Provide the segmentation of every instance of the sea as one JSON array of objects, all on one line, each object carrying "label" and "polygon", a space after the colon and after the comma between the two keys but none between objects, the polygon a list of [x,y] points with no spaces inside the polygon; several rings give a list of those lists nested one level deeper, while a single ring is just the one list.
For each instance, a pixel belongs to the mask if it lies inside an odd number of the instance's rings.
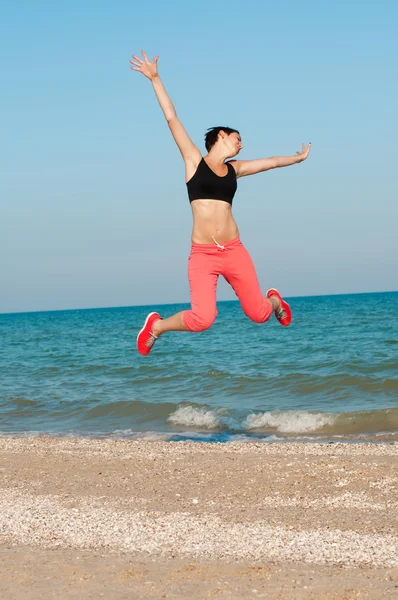
[{"label": "sea", "polygon": [[273,318],[265,324],[256,324],[245,318],[238,301],[218,302],[218,316],[212,328],[202,333],[177,332],[167,333],[158,340],[147,357],[140,356],[136,349],[136,337],[149,311],[157,310],[164,318],[188,307],[184,305],[142,306],[8,314],[0,314],[0,436],[89,436],[114,439],[225,442],[344,441],[361,442],[398,442],[398,292],[287,298],[293,310],[293,323],[286,329]]}]

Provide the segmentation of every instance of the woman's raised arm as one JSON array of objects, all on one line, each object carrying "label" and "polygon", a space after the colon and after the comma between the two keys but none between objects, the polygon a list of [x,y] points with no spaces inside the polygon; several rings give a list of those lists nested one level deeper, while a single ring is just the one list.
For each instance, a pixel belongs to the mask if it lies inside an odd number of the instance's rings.
[{"label": "woman's raised arm", "polygon": [[311,149],[311,143],[306,147],[303,143],[301,153],[300,151],[296,152],[296,156],[275,156],[267,158],[251,160],[237,160],[232,162],[238,177],[241,177],[255,174],[276,168],[284,167],[300,163],[307,159]]},{"label": "woman's raised arm", "polygon": [[201,153],[189,137],[184,127],[177,116],[175,108],[165,89],[158,73],[157,62],[159,57],[155,56],[154,60],[151,63],[143,50],[142,52],[143,60],[134,54],[130,61],[132,70],[140,72],[151,81],[157,98],[173,136],[185,162],[186,163],[194,164],[195,169],[201,159]]}]

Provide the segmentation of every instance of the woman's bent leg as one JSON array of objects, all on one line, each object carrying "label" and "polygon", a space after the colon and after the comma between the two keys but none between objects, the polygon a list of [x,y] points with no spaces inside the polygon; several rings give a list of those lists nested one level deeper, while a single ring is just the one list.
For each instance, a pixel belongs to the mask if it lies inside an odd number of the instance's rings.
[{"label": "woman's bent leg", "polygon": [[188,272],[190,288],[191,304],[191,310],[182,311],[168,318],[156,321],[153,326],[153,333],[157,337],[168,331],[186,331],[199,332],[208,329],[213,323],[217,315],[216,304],[216,291],[218,275],[214,267],[214,262],[211,255],[199,253],[191,254],[189,259]]},{"label": "woman's bent leg", "polygon": [[265,298],[261,290],[253,262],[246,248],[241,243],[228,250],[225,263],[225,272],[222,273],[229,284],[231,285],[240,301],[244,313],[253,321],[259,323],[267,321],[278,306],[274,299]]}]

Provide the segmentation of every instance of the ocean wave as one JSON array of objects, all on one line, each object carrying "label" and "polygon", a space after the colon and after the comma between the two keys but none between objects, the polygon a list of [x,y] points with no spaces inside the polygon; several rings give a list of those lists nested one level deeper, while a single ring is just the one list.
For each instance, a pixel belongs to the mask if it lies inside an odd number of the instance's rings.
[{"label": "ocean wave", "polygon": [[[174,403],[170,402],[143,402],[139,400],[127,400],[71,403],[59,401],[57,407],[50,410],[40,401],[17,397],[13,397],[12,402],[4,403],[0,402],[2,413],[0,419],[0,432],[36,430],[43,426],[43,431],[108,432],[118,431],[122,436],[124,429],[130,433],[147,430],[162,432],[203,432],[237,435],[241,434],[256,435],[273,435],[290,437],[294,435],[354,435],[398,432],[398,407],[347,412],[328,412],[303,409],[252,411],[243,407],[235,408],[191,402]],[[65,420],[67,426],[59,427],[59,420]]]},{"label": "ocean wave", "polygon": [[209,429],[214,429],[221,426],[221,422],[217,412],[204,408],[196,408],[192,406],[185,406],[179,408],[168,417],[168,422],[176,425],[180,425],[190,427],[195,427]]},{"label": "ocean wave", "polygon": [[269,433],[288,434],[300,434],[307,433],[335,435],[372,434],[392,432],[398,432],[398,408],[376,410],[334,413],[327,413],[303,411],[278,411],[250,414],[241,425],[249,431],[255,430]]},{"label": "ocean wave", "polygon": [[253,414],[249,415],[242,425],[249,430],[258,429],[270,428],[282,433],[306,433],[318,431],[326,426],[330,426],[335,423],[337,416],[325,413],[313,413],[302,411],[279,411],[275,412],[268,412]]}]

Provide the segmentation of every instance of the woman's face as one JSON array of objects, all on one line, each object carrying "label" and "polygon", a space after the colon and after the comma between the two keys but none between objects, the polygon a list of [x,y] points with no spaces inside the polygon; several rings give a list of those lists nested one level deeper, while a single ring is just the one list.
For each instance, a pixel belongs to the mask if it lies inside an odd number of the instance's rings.
[{"label": "woman's face", "polygon": [[231,156],[234,156],[238,154],[243,147],[240,134],[236,132],[233,132],[224,138],[224,141],[227,143],[228,147],[232,153]]}]

